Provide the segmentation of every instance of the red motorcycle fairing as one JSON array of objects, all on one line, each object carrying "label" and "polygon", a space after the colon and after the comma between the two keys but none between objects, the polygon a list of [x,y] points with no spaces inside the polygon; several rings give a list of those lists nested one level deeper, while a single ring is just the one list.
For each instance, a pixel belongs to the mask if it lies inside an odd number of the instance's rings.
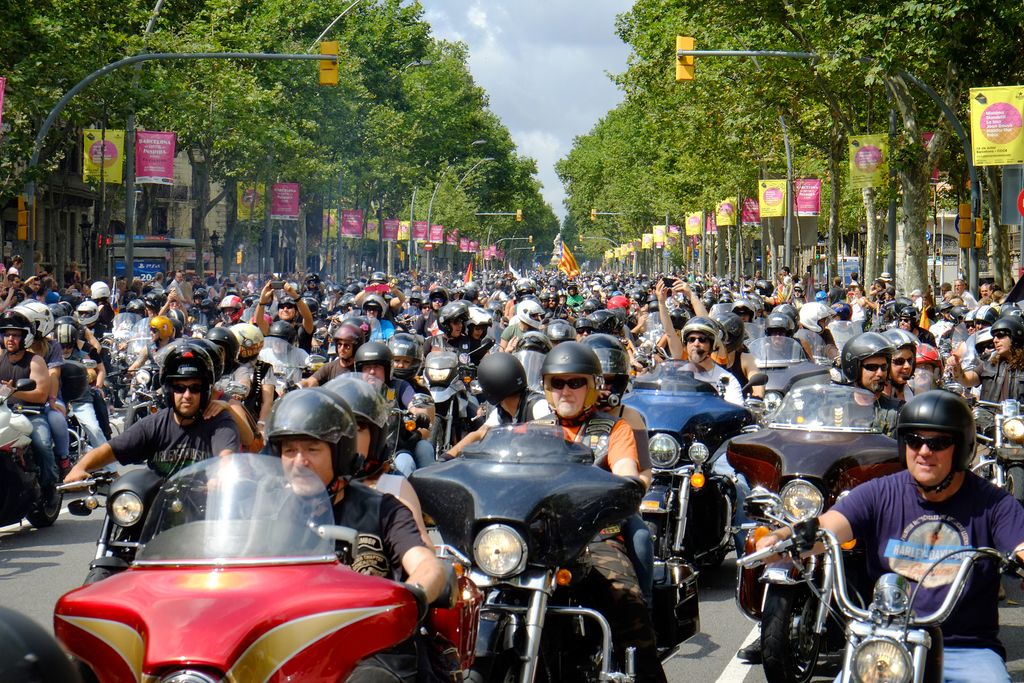
[{"label": "red motorcycle fairing", "polygon": [[457,659],[457,666],[460,671],[468,671],[474,662],[477,636],[480,621],[479,617],[484,598],[483,594],[473,581],[464,575],[460,575],[457,581],[457,590],[456,603],[451,608],[431,608],[427,618],[427,631],[446,641],[446,652],[454,648],[454,655]]},{"label": "red motorcycle fairing", "polygon": [[287,565],[212,568],[172,567],[137,567],[64,595],[55,607],[54,626],[56,636],[75,657],[87,663],[103,683],[155,683],[163,674],[182,669],[200,670],[228,683],[302,681],[306,683],[332,683],[345,680],[360,660],[402,642],[413,633],[417,622],[417,606],[411,594],[393,581],[359,574],[336,562]]}]

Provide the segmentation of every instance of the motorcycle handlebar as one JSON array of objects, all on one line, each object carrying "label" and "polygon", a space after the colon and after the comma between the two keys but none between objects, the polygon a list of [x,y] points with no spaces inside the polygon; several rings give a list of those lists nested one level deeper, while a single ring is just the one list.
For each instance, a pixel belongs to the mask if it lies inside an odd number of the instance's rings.
[{"label": "motorcycle handlebar", "polygon": [[737,563],[740,567],[747,568],[752,568],[763,564],[766,559],[774,555],[778,555],[787,552],[793,545],[792,538],[788,538],[779,541],[771,546],[738,558]]},{"label": "motorcycle handlebar", "polygon": [[93,474],[90,478],[74,482],[58,484],[55,488],[59,492],[66,492],[86,489],[101,485],[107,484],[117,477],[116,473],[108,472],[98,472]]}]

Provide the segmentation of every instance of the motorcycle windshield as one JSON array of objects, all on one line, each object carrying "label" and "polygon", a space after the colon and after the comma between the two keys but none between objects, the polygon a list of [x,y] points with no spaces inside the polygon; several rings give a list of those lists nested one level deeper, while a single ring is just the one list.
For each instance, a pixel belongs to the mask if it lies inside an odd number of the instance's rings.
[{"label": "motorcycle windshield", "polygon": [[745,338],[748,343],[754,340],[765,336],[764,329],[761,324],[753,322],[744,323],[745,334]]},{"label": "motorcycle windshield", "polygon": [[840,352],[847,341],[853,337],[863,332],[862,326],[860,322],[838,320],[830,323],[827,327],[831,334],[837,348]]},{"label": "motorcycle windshield", "polygon": [[285,467],[283,459],[253,454],[239,454],[206,459],[180,471],[163,483],[146,515],[136,562],[140,565],[210,565],[215,566],[327,561],[334,559],[334,541],[320,537],[317,528],[334,523],[332,508],[324,485],[312,471],[304,467]]},{"label": "motorcycle windshield", "polygon": [[633,388],[639,390],[650,390],[665,393],[688,393],[699,392],[716,394],[715,389],[709,384],[695,379],[692,371],[685,368],[689,364],[685,361],[672,360],[659,363],[651,372],[636,377],[633,384]]},{"label": "motorcycle windshield", "polygon": [[528,350],[526,351],[517,351],[514,355],[521,363],[525,371],[529,388],[534,391],[543,392],[543,379],[541,373],[541,368],[545,359],[545,355],[537,351]]},{"label": "motorcycle windshield", "polygon": [[428,354],[424,363],[424,373],[430,386],[446,385],[451,382],[455,376],[455,372],[459,364],[458,354],[448,351],[437,351]]},{"label": "motorcycle windshield", "polygon": [[265,339],[264,345],[259,354],[259,359],[272,365],[274,377],[277,383],[282,387],[288,382],[297,382],[302,379],[302,374],[308,354],[304,351],[295,347],[282,338],[276,337],[269,337]]},{"label": "motorcycle windshield", "polygon": [[748,350],[754,358],[758,368],[772,368],[785,367],[807,361],[808,359],[802,345],[797,341],[789,337],[774,335],[776,336],[767,336],[750,341],[747,346]]},{"label": "motorcycle windshield", "polygon": [[140,319],[139,315],[132,313],[118,313],[113,319],[111,325],[111,332],[118,341],[129,339],[132,335],[132,330]]},{"label": "motorcycle windshield", "polygon": [[126,349],[128,354],[133,357],[140,355],[147,347],[150,342],[152,337],[149,327],[149,317],[144,318],[138,318],[131,330],[127,338],[127,345]]},{"label": "motorcycle windshield", "polygon": [[822,383],[795,387],[787,394],[778,410],[772,417],[769,428],[804,430],[809,431],[880,432],[875,423],[874,395],[865,390],[848,386]]},{"label": "motorcycle windshield", "polygon": [[593,464],[594,457],[591,449],[579,443],[566,440],[562,429],[555,425],[530,423],[497,426],[489,429],[485,437],[480,441],[467,446],[462,456],[471,460],[482,460],[503,463],[568,463]]}]

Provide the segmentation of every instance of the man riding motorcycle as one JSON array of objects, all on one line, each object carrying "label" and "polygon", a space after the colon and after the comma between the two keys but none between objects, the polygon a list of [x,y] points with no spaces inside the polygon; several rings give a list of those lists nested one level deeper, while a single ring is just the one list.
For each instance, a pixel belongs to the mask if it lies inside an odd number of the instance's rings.
[{"label": "man riding motorcycle", "polygon": [[196,346],[185,344],[170,350],[164,359],[161,376],[167,407],[144,418],[106,443],[86,453],[63,480],[68,483],[89,478],[89,472],[116,461],[122,464],[145,464],[165,476],[169,475],[197,461],[220,455],[227,455],[239,451],[239,432],[234,420],[219,401],[211,406],[210,397],[214,380],[214,363],[208,352]]},{"label": "man riding motorcycle", "polygon": [[[872,583],[883,573],[894,572],[916,582],[921,580],[926,569],[954,547],[994,547],[997,551],[1021,554],[1024,549],[1024,508],[1008,493],[969,471],[975,448],[975,420],[968,404],[952,393],[934,389],[913,398],[900,411],[896,429],[900,455],[906,459],[906,470],[861,484],[839,499],[831,509],[818,518],[821,527],[834,533],[840,543],[855,539],[867,552],[869,578]],[[1004,660],[1006,652],[998,638],[998,590],[1001,581],[997,564],[977,563],[951,616],[941,625],[943,641],[943,680],[955,683],[971,681],[1010,681]],[[953,572],[933,572],[921,586],[913,609],[920,614],[932,613],[946,596]],[[758,540],[757,549],[766,548],[789,536],[789,529],[781,529]]]},{"label": "man riding motorcycle", "polygon": [[1009,398],[1019,400],[1024,397],[1024,323],[1019,317],[1007,316],[998,319],[989,329],[993,340],[994,352],[987,360],[983,360],[975,370],[965,370],[956,357],[951,355],[948,362],[948,367],[952,368],[953,378],[968,388],[981,385],[980,398],[985,401],[996,402]]},{"label": "man riding motorcycle", "polygon": [[337,351],[337,358],[321,367],[311,376],[301,381],[300,385],[304,387],[314,387],[321,386],[341,374],[354,371],[354,357],[356,350],[366,341],[366,336],[358,324],[349,320],[344,320],[335,330],[332,335]]},{"label": "man riding motorcycle", "polygon": [[918,346],[917,338],[910,332],[901,328],[893,328],[883,333],[895,349],[892,359],[888,385],[886,389],[886,395],[901,401],[906,401],[914,396],[914,392],[909,383],[915,371]]},{"label": "man riding motorcycle", "polygon": [[899,400],[884,395],[889,376],[894,348],[882,334],[874,332],[866,332],[852,338],[844,345],[841,356],[841,370],[850,384],[867,390],[874,394],[875,400],[874,406],[877,425],[883,433],[891,436],[895,428],[896,418],[900,404]]},{"label": "man riding motorcycle", "polygon": [[[552,349],[547,355],[542,367],[545,395],[554,413],[554,422],[562,428],[566,440],[588,444],[595,451],[595,465],[620,476],[637,478],[639,483],[640,465],[632,427],[624,420],[598,410],[603,373],[599,358],[593,350],[578,342],[565,342]],[[625,551],[619,528],[611,528],[589,547],[594,569],[583,579],[591,588],[589,595],[594,605],[610,622],[617,648],[634,646],[636,650],[637,681],[665,681],[665,676],[657,656],[653,626],[634,568]]]},{"label": "man riding motorcycle", "polygon": [[[268,432],[272,453],[281,458],[285,473],[301,483],[303,473],[313,472],[331,496],[336,524],[358,530],[357,547],[345,549],[351,556],[351,567],[358,572],[404,582],[416,596],[422,611],[443,592],[446,580],[444,568],[432,549],[424,543],[410,510],[390,494],[383,494],[351,480],[361,467],[355,422],[347,405],[324,388],[293,391],[277,402],[268,422]],[[415,682],[420,665],[414,637],[391,650],[362,661],[349,680]]]}]

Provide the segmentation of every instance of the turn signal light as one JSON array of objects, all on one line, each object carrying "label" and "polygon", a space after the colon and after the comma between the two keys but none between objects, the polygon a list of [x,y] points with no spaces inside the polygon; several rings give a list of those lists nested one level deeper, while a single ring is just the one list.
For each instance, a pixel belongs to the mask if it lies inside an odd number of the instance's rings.
[{"label": "turn signal light", "polygon": [[455,562],[457,563],[453,563],[453,570],[456,576],[460,578],[464,576],[466,570],[464,566],[460,563]]},{"label": "turn signal light", "polygon": [[855,538],[841,544],[841,548],[844,550],[851,550],[856,547],[857,541]]},{"label": "turn signal light", "polygon": [[567,586],[571,583],[572,579],[572,573],[568,569],[562,568],[557,571],[555,577],[557,585],[562,586]]},{"label": "turn signal light", "polygon": [[412,420],[406,420],[404,423],[405,430],[410,432],[414,431],[416,427],[416,422]]},{"label": "turn signal light", "polygon": [[704,486],[705,482],[705,474],[698,472],[692,475],[690,479],[691,487],[695,489],[700,489]]},{"label": "turn signal light", "polygon": [[757,526],[753,531],[753,537],[756,543],[758,541],[770,534],[770,529],[766,526]]}]

